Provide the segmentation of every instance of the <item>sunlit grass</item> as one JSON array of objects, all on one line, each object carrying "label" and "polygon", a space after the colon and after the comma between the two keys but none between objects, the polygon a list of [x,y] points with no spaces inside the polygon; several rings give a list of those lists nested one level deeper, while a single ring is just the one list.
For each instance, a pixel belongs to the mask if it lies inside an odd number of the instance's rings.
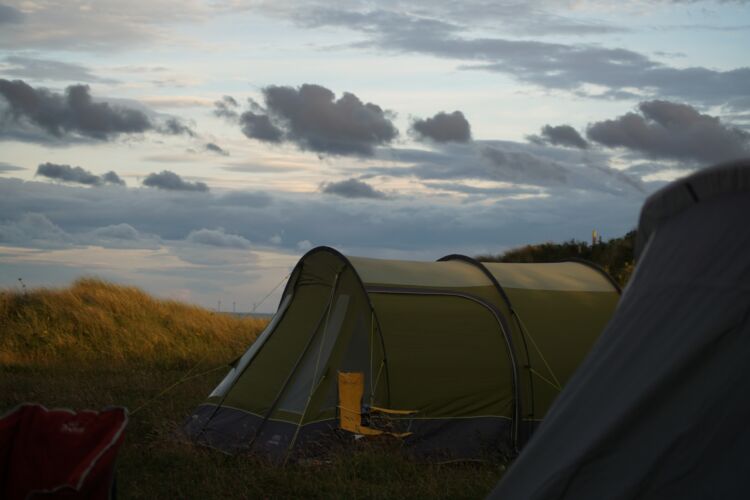
[{"label": "sunlit grass", "polygon": [[253,318],[239,318],[174,301],[158,300],[136,288],[117,285],[85,277],[66,289],[40,289],[28,292],[15,290],[0,292],[0,363],[6,366],[36,366],[59,363],[98,363],[115,364],[124,362],[183,366],[199,360],[216,363],[224,361],[247,348],[266,324],[265,320]]}]

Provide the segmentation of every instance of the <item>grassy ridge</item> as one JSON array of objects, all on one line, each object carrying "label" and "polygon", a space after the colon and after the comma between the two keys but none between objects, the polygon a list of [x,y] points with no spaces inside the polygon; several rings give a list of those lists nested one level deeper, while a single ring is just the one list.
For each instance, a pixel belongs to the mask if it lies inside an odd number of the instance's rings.
[{"label": "grassy ridge", "polygon": [[110,405],[125,406],[132,412],[117,464],[118,498],[344,498],[484,498],[502,474],[499,463],[422,464],[409,460],[392,447],[360,442],[354,447],[342,449],[327,462],[314,465],[292,464],[280,468],[251,456],[232,456],[192,446],[179,434],[182,422],[224,376],[226,363],[242,354],[266,322],[250,318],[241,319],[174,302],[157,300],[136,289],[85,278],[67,289],[0,292],[0,415],[23,401],[36,401],[49,407],[100,408]]},{"label": "grassy ridge", "polygon": [[0,291],[0,363],[7,366],[22,365],[35,366],[56,362],[133,363],[185,365],[202,359],[209,362],[224,362],[239,351],[245,350],[265,325],[266,321],[253,318],[240,318],[214,313],[202,308],[173,301],[158,300],[136,288],[116,285],[96,279],[86,278],[77,281],[67,289],[41,289],[28,292]]}]

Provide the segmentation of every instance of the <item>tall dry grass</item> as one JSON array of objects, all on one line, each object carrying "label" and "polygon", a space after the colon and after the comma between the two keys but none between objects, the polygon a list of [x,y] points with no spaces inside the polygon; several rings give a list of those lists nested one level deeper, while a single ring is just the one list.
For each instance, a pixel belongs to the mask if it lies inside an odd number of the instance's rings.
[{"label": "tall dry grass", "polygon": [[265,320],[253,318],[240,318],[173,301],[156,299],[137,288],[112,284],[98,279],[84,278],[63,289],[10,290],[0,291],[0,366],[13,367],[53,365],[58,363],[112,365],[124,363],[181,367],[197,363],[223,363],[245,350],[266,324]]}]

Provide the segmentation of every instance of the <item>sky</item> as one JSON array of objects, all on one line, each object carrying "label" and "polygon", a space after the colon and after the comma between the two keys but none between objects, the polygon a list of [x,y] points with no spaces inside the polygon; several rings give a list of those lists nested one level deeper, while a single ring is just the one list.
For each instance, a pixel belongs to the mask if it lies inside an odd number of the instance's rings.
[{"label": "sky", "polygon": [[431,261],[447,254],[492,254],[526,244],[589,238],[594,228],[607,240],[635,228],[644,198],[670,181],[710,165],[750,155],[750,1],[478,0],[385,1],[119,0],[0,0],[0,288],[63,286],[84,275],[140,287],[156,295],[225,310],[272,312],[285,279],[301,255],[317,245],[330,245],[350,255]]}]

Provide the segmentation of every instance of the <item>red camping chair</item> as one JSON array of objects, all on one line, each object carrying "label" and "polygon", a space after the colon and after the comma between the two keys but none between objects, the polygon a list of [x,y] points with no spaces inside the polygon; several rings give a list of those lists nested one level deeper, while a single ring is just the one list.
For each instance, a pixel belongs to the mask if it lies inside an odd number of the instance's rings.
[{"label": "red camping chair", "polygon": [[124,430],[127,424],[127,410],[123,408],[109,408],[100,412],[85,410],[78,412],[62,409],[49,410],[38,404],[22,404],[0,418],[0,498],[10,500],[44,498],[85,499],[108,499],[113,492],[114,466],[116,454],[124,438]]}]

